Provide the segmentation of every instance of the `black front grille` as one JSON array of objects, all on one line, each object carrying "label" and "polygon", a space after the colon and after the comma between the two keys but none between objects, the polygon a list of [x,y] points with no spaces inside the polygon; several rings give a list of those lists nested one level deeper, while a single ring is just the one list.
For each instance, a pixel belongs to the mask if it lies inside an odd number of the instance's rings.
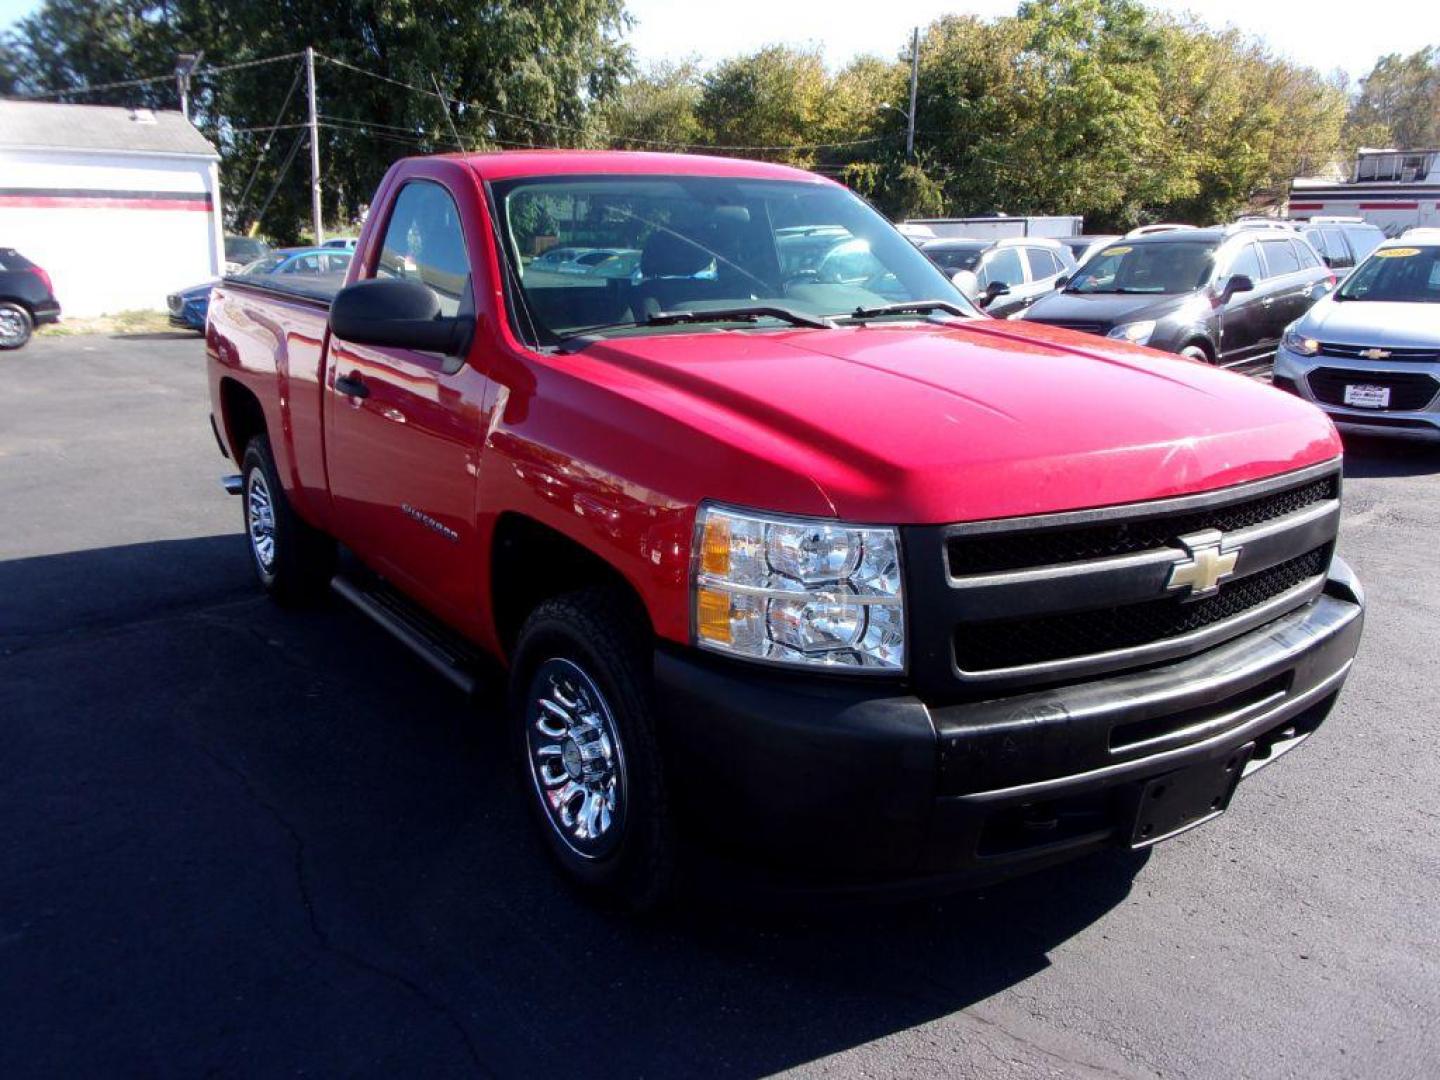
[{"label": "black front grille", "polygon": [[1336,343],[1321,343],[1319,349],[1321,355],[1350,359],[1373,359],[1360,355],[1374,348],[1378,348],[1387,353],[1385,357],[1372,357],[1376,360],[1393,360],[1407,362],[1440,362],[1440,348],[1414,348],[1402,347],[1349,345]]},{"label": "black front grille", "polygon": [[1440,390],[1440,382],[1430,375],[1421,373],[1352,371],[1327,368],[1320,368],[1308,373],[1307,381],[1316,399],[1327,404],[1346,407],[1344,396],[1346,386],[1361,385],[1388,387],[1390,391],[1388,409],[1404,411],[1425,409]]},{"label": "black front grille", "polygon": [[956,577],[1112,557],[1174,545],[1179,537],[1210,529],[1230,531],[1268,522],[1339,496],[1339,475],[1333,474],[1298,486],[1228,504],[1108,522],[1028,531],[952,536],[947,544],[950,573]]},{"label": "black front grille", "polygon": [[1237,617],[1324,573],[1331,559],[1329,543],[1266,570],[1222,585],[1216,595],[1189,602],[1177,597],[1045,617],[968,623],[957,628],[954,639],[955,664],[964,672],[980,672],[1132,648],[1177,637]]},{"label": "black front grille", "polygon": [[1087,321],[1043,319],[1027,320],[1034,321],[1054,327],[1092,334],[1105,334],[1111,328],[1109,324],[1101,322]]}]

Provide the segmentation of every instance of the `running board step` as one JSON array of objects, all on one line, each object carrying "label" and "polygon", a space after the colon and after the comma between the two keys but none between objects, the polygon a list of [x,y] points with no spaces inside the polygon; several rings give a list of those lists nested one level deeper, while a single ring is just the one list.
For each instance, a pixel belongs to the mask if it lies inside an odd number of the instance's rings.
[{"label": "running board step", "polygon": [[381,579],[369,575],[353,576],[338,574],[331,581],[331,588],[413,651],[466,695],[474,696],[480,683],[478,675],[485,662],[484,654],[465,639],[441,623]]}]

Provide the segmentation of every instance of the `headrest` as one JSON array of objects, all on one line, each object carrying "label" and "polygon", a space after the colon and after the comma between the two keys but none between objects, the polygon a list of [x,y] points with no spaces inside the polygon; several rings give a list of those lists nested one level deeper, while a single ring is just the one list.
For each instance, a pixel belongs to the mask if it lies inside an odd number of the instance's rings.
[{"label": "headrest", "polygon": [[640,269],[643,277],[690,277],[708,268],[714,256],[702,247],[673,233],[661,230],[652,234],[645,243],[642,253]]}]

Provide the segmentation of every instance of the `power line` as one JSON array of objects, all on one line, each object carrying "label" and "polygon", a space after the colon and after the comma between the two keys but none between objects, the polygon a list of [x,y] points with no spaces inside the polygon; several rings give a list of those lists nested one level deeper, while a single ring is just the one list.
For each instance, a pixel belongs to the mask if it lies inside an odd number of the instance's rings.
[{"label": "power line", "polygon": [[288,91],[272,126],[258,154],[251,174],[232,211],[235,221],[239,221],[241,213],[262,165],[274,140],[275,131],[280,129],[280,121],[288,109],[301,79],[302,69],[297,65],[296,72]]},{"label": "power line", "polygon": [[[66,97],[90,94],[106,90],[139,86],[168,81],[174,77],[173,72],[162,75],[130,79],[58,90],[16,95],[20,100],[36,100],[55,97]],[[296,58],[301,55],[298,51],[269,57],[220,65],[211,65],[192,71],[192,77],[207,76],[259,66]]]},{"label": "power line", "polygon": [[[476,102],[457,98],[360,67],[317,52],[316,57],[323,62],[417,93],[436,98],[448,104],[455,104],[530,125],[578,134],[589,138],[599,134],[578,126],[540,119],[499,109]],[[673,142],[620,135],[611,137],[616,141],[669,149],[720,150],[726,151],[771,152],[829,149],[838,149],[881,142],[895,138],[894,133],[846,141],[773,145],[746,145],[690,143]],[[490,142],[503,142],[491,138]]]}]

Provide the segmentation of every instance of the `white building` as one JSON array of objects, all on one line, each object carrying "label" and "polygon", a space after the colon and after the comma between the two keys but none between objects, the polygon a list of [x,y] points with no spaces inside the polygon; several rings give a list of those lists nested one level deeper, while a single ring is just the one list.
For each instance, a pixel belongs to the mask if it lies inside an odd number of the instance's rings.
[{"label": "white building", "polygon": [[0,247],[12,247],[49,272],[64,316],[90,316],[139,309],[163,309],[168,292],[218,276],[224,262],[217,152],[179,112],[0,100]]}]

